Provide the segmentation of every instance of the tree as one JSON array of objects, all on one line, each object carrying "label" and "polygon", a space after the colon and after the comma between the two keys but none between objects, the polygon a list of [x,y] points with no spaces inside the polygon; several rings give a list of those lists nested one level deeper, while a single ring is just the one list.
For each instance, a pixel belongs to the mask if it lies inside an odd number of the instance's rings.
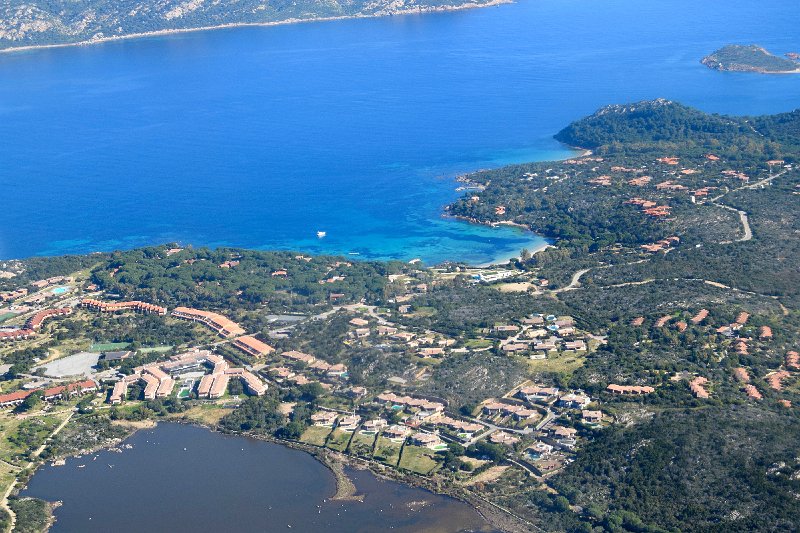
[{"label": "tree", "polygon": [[40,391],[36,391],[29,395],[28,395],[16,409],[17,412],[27,412],[32,410],[38,406],[42,401],[43,393]]}]

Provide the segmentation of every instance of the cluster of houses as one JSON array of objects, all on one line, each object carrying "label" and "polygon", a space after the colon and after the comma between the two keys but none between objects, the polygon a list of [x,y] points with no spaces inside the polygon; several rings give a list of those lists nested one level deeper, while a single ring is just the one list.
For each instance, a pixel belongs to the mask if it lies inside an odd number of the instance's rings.
[{"label": "cluster of houses", "polygon": [[[245,335],[245,330],[239,325],[221,314],[213,312],[184,307],[176,307],[171,314],[175,318],[201,323],[226,339],[232,339],[231,345],[252,357],[261,358],[274,353],[275,349],[252,335]],[[82,307],[101,312],[133,311],[162,316],[167,316],[167,308],[140,301],[104,302],[93,299],[84,299],[81,303]]]},{"label": "cluster of houses", "polygon": [[36,313],[28,319],[22,328],[18,328],[6,330],[0,330],[0,342],[5,341],[14,342],[29,339],[35,336],[37,331],[43,326],[44,322],[51,318],[68,315],[72,313],[72,308],[68,307],[63,308],[47,309]]},{"label": "cluster of houses", "polygon": [[544,359],[552,352],[562,351],[573,352],[584,352],[588,350],[586,338],[578,333],[573,317],[538,314],[522,319],[521,325],[511,324],[501,324],[493,327],[491,333],[501,338],[500,343],[500,348],[504,353],[516,355],[527,354],[532,359]]},{"label": "cluster of houses", "polygon": [[440,451],[446,449],[447,445],[437,433],[415,430],[410,426],[403,424],[395,424],[389,425],[385,419],[381,418],[373,419],[362,422],[362,418],[354,414],[341,414],[333,411],[321,410],[311,415],[311,423],[316,426],[340,430],[345,432],[352,433],[358,430],[365,435],[373,436],[378,434],[394,443],[402,443],[407,441],[413,445],[428,448],[435,451]]},{"label": "cluster of houses", "polygon": [[184,354],[174,356],[165,362],[152,363],[135,368],[132,374],[123,377],[116,382],[108,401],[113,404],[120,404],[126,399],[129,385],[138,381],[143,381],[145,385],[143,395],[146,400],[169,397],[180,376],[186,373],[210,368],[212,372],[203,375],[198,385],[197,392],[199,398],[214,399],[222,397],[225,393],[231,378],[239,378],[248,394],[259,396],[266,392],[267,386],[253,373],[243,368],[232,368],[224,358],[207,350],[195,350]]},{"label": "cluster of houses", "polygon": [[5,394],[0,394],[0,407],[6,408],[16,406],[20,404],[29,396],[37,392],[42,392],[42,399],[48,402],[77,396],[97,392],[98,386],[94,380],[86,380],[78,382],[46,388],[40,388],[24,390],[20,390]]},{"label": "cluster of houses", "polygon": [[[747,333],[751,330],[745,328],[750,318],[750,313],[741,310],[732,323],[711,327],[710,331],[730,340],[731,350],[740,356],[749,356],[752,345],[755,341],[768,342],[773,338],[772,328],[765,325],[760,326],[755,334]],[[792,370],[800,370],[800,355],[794,351],[789,351],[785,357],[784,368],[772,371],[763,378],[771,388],[777,391],[783,390],[783,382],[793,376]],[[763,399],[763,395],[754,384],[750,383],[750,376],[747,369],[743,367],[733,368],[733,378],[742,384],[742,389],[747,396],[756,400]],[[696,398],[705,399],[710,398],[709,382],[706,377],[696,376],[689,380],[689,390]],[[706,322],[710,314],[707,309],[700,309],[690,318],[673,322],[675,327],[680,332],[685,332],[690,325],[698,326]],[[655,390],[651,387],[633,386],[612,384],[606,389],[613,394],[631,395],[649,394]],[[675,315],[665,315],[655,320],[652,325],[657,328],[664,327],[675,319]],[[633,326],[638,327],[644,324],[645,318],[641,316],[635,318],[629,323]],[[780,400],[785,406],[792,406],[788,400]],[[681,378],[676,375],[676,380]]]}]

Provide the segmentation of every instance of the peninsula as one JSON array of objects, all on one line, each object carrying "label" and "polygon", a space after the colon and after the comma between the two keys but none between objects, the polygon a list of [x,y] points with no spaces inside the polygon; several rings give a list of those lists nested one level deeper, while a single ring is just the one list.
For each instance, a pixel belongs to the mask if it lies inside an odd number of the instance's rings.
[{"label": "peninsula", "polygon": [[9,497],[0,502],[2,524],[48,524],[48,504],[14,495],[39,464],[118,442],[133,422],[177,420],[277,441],[465,500],[504,531],[794,531],[800,526],[798,436],[800,432],[800,273],[796,267],[800,244],[800,111],[750,118],[710,115],[668,100],[608,106],[560,131],[557,139],[592,151],[570,160],[516,165],[471,174],[464,179],[479,185],[449,207],[450,213],[479,223],[516,223],[548,236],[555,246],[504,265],[481,268],[451,263],[431,268],[399,262],[358,261],[297,253],[165,245],[125,251],[0,262],[0,358],[8,366],[0,385],[0,478]]},{"label": "peninsula", "polygon": [[[712,69],[722,71],[770,73],[800,73],[800,63],[790,58],[783,58],[771,53],[764,48],[754,44],[752,45],[727,45],[702,59],[701,63]],[[794,54],[786,55],[794,58]]]},{"label": "peninsula", "polygon": [[0,5],[0,52],[4,51],[83,44],[156,35],[242,26],[261,26],[352,18],[374,17],[487,7],[507,3],[511,0],[409,0],[369,2],[365,0],[320,2],[305,0],[286,3],[266,3],[255,0],[225,0],[214,2],[199,0],[166,0],[158,3],[135,1],[88,0],[55,4],[38,0],[11,0]]}]

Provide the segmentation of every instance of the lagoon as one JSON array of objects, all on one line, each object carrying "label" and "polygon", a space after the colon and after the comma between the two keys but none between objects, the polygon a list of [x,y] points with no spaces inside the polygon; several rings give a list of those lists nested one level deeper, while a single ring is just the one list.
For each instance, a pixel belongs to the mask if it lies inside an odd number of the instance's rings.
[{"label": "lagoon", "polygon": [[787,111],[800,106],[800,77],[714,72],[698,63],[705,54],[730,42],[758,43],[779,54],[800,49],[797,30],[800,15],[793,1],[637,2],[633,0],[523,0],[516,4],[457,12],[186,33],[87,46],[0,54],[0,258],[100,251],[173,241],[198,245],[285,249],[383,259],[422,259],[429,264],[449,259],[481,264],[544,244],[542,239],[511,228],[490,229],[442,218],[442,207],[457,197],[455,174],[516,162],[567,157],[571,152],[550,138],[563,126],[605,104],[663,97],[719,113],[754,114]]},{"label": "lagoon", "polygon": [[55,511],[56,520],[52,532],[89,532],[192,531],[198,532],[241,531],[318,531],[350,533],[379,531],[424,532],[493,531],[483,519],[466,504],[419,489],[379,479],[367,471],[347,470],[364,501],[329,501],[335,492],[335,478],[327,468],[306,453],[275,444],[249,438],[219,434],[200,427],[170,423],[161,423],[153,429],[141,430],[126,441],[132,448],[124,448],[122,453],[104,451],[78,458],[69,458],[64,467],[45,466],[37,472],[21,495],[63,502]]}]

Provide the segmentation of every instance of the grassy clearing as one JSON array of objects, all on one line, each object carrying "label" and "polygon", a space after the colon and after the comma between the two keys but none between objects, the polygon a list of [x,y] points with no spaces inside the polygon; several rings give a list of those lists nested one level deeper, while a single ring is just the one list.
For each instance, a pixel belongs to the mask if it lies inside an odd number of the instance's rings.
[{"label": "grassy clearing", "polygon": [[570,374],[583,365],[586,357],[586,353],[564,353],[556,354],[551,352],[546,359],[540,360],[527,360],[529,368],[532,372],[551,372],[563,374]]},{"label": "grassy clearing", "polygon": [[163,353],[171,350],[174,346],[155,346],[157,347],[141,348],[137,351],[142,354],[151,353]]},{"label": "grassy clearing", "polygon": [[350,453],[365,457],[370,457],[372,454],[372,450],[375,439],[375,435],[366,435],[360,432],[356,432],[351,441],[350,446]]},{"label": "grassy clearing", "polygon": [[14,482],[16,478],[16,474],[17,470],[10,465],[0,461],[0,491],[4,491]]},{"label": "grassy clearing", "polygon": [[309,444],[321,447],[325,445],[325,441],[328,435],[332,430],[329,428],[317,426],[311,426],[300,436],[300,441]]},{"label": "grassy clearing", "polygon": [[374,453],[372,458],[391,466],[396,466],[400,457],[401,443],[395,443],[385,437],[379,436],[377,440]]},{"label": "grassy clearing", "polygon": [[470,349],[482,349],[492,347],[494,343],[490,340],[486,339],[471,339],[465,342],[465,346]]},{"label": "grassy clearing", "polygon": [[52,415],[42,416],[31,416],[24,418],[4,415],[0,427],[0,460],[20,466],[28,462],[28,454],[40,446],[64,418]]},{"label": "grassy clearing", "polygon": [[418,317],[430,317],[436,315],[437,311],[434,307],[422,306],[423,307],[416,308],[414,312],[411,316]]},{"label": "grassy clearing", "polygon": [[400,468],[424,475],[430,474],[435,468],[439,466],[439,462],[435,458],[435,452],[427,448],[418,446],[406,445],[403,450],[399,465]]},{"label": "grassy clearing", "polygon": [[212,426],[217,425],[222,418],[231,411],[230,410],[216,405],[202,405],[193,407],[184,412],[169,416],[168,418],[184,420]]},{"label": "grassy clearing", "polygon": [[117,350],[122,350],[128,347],[130,343],[96,343],[98,344],[93,344],[89,347],[88,351],[95,352],[112,351]]},{"label": "grassy clearing", "polygon": [[346,432],[335,428],[330,434],[327,441],[326,446],[327,447],[333,450],[343,452],[347,449],[352,433]]}]

